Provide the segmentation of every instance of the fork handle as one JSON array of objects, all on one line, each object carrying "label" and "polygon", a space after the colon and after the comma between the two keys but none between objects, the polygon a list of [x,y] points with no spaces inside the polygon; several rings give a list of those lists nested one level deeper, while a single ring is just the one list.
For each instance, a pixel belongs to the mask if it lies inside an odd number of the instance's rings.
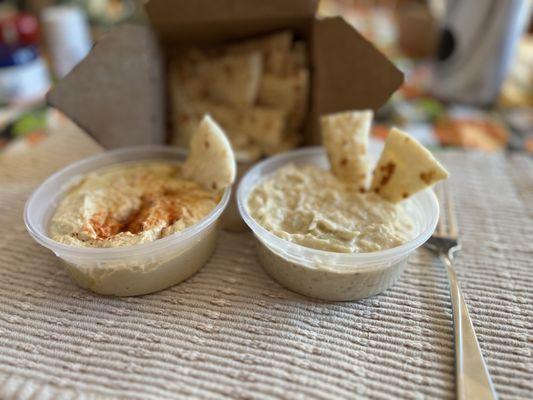
[{"label": "fork handle", "polygon": [[497,395],[483,357],[465,301],[459,286],[457,277],[450,256],[441,253],[440,258],[445,265],[449,281],[453,316],[456,372],[456,392],[458,400],[484,400],[497,399]]}]

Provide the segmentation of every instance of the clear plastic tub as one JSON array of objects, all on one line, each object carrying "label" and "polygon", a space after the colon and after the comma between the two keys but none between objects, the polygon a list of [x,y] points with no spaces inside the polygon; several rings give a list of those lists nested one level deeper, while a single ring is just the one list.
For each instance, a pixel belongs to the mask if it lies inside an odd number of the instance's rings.
[{"label": "clear plastic tub", "polygon": [[[238,210],[237,201],[235,192],[233,192],[230,198],[228,205],[221,218],[221,225],[223,230],[230,232],[240,233],[248,231],[248,226],[244,222]],[[242,178],[249,169],[259,161],[252,162],[237,162],[237,174],[234,185],[236,187]]]},{"label": "clear plastic tub", "polygon": [[[322,168],[330,168],[323,148],[314,147],[294,151],[268,159],[256,165],[242,179],[237,192],[238,208],[245,222],[251,229],[258,240],[258,257],[263,267],[271,277],[289,289],[304,295],[327,300],[342,301],[362,299],[383,292],[395,283],[405,267],[408,256],[431,236],[438,221],[439,209],[436,197],[432,190],[426,190],[415,195],[406,201],[406,211],[414,222],[413,239],[400,246],[382,251],[367,253],[336,253],[308,248],[282,239],[267,231],[250,216],[247,205],[248,196],[254,188],[284,165],[291,163],[297,165],[313,164]],[[370,146],[370,156],[376,160],[379,153],[379,149]]]},{"label": "clear plastic tub", "polygon": [[181,282],[199,270],[209,259],[215,248],[217,232],[217,221],[228,203],[230,197],[231,187],[226,189],[219,203],[210,214],[196,224],[180,232],[147,244],[115,248],[80,248],[59,243],[48,237],[48,224],[60,201],[71,185],[76,183],[82,175],[101,168],[121,163],[151,160],[158,160],[176,162],[184,161],[186,154],[185,150],[162,146],[142,146],[111,151],[76,162],[52,175],[37,188],[27,201],[24,213],[25,224],[30,234],[38,243],[54,252],[65,263],[66,269],[75,282],[85,288],[101,294],[124,296],[140,295],[158,291]]}]

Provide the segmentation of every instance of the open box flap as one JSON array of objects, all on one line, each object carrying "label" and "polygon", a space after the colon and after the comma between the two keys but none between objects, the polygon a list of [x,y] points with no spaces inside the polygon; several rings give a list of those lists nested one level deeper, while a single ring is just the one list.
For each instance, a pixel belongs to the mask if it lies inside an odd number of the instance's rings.
[{"label": "open box flap", "polygon": [[115,29],[98,42],[86,58],[80,63],[63,79],[54,86],[47,96],[49,103],[62,111],[107,149],[133,145],[160,144],[165,142],[165,127],[163,74],[161,66],[161,56],[154,33],[147,27],[132,25],[124,25]]},{"label": "open box flap", "polygon": [[175,45],[181,43],[190,43],[193,37],[196,44],[222,42],[272,31],[295,25],[295,21],[312,19],[317,9],[318,0],[208,0],[150,0],[145,6],[148,17],[156,33],[166,42],[171,42]]},{"label": "open box flap", "polygon": [[392,93],[400,87],[403,82],[403,74],[380,52],[369,42],[365,39],[341,17],[314,20],[312,35],[313,94],[312,103],[313,125],[311,143],[319,143],[318,119],[321,115],[333,112],[356,109],[371,109],[376,110],[385,103]]}]

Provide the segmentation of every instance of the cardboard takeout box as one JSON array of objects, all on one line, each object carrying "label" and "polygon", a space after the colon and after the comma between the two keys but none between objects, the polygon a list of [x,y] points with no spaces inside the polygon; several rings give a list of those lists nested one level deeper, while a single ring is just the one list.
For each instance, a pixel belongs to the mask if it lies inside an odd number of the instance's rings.
[{"label": "cardboard takeout box", "polygon": [[151,26],[124,25],[113,30],[98,43],[84,60],[68,75],[54,86],[48,96],[49,103],[62,111],[106,148],[112,148],[135,145],[168,143],[169,134],[168,123],[171,119],[169,115],[166,66],[169,56],[187,47],[219,44],[288,29],[294,32],[295,36],[307,42],[311,69],[311,82],[308,117],[305,126],[305,144],[315,144],[320,142],[318,119],[321,114],[354,109],[378,109],[403,82],[403,75],[392,63],[340,17],[319,19],[315,17],[318,0],[152,0],[145,5]]}]

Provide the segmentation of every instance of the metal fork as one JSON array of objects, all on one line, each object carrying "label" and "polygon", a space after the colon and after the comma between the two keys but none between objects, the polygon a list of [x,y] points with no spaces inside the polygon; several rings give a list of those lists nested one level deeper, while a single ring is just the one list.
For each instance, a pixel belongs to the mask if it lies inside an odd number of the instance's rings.
[{"label": "metal fork", "polygon": [[484,400],[497,399],[497,395],[479,346],[471,319],[459,285],[453,264],[454,255],[461,247],[458,238],[458,232],[453,201],[446,182],[438,184],[435,188],[441,207],[441,212],[436,231],[424,246],[436,253],[445,266],[449,282],[453,317],[455,365],[456,373],[456,395],[458,400]]}]

